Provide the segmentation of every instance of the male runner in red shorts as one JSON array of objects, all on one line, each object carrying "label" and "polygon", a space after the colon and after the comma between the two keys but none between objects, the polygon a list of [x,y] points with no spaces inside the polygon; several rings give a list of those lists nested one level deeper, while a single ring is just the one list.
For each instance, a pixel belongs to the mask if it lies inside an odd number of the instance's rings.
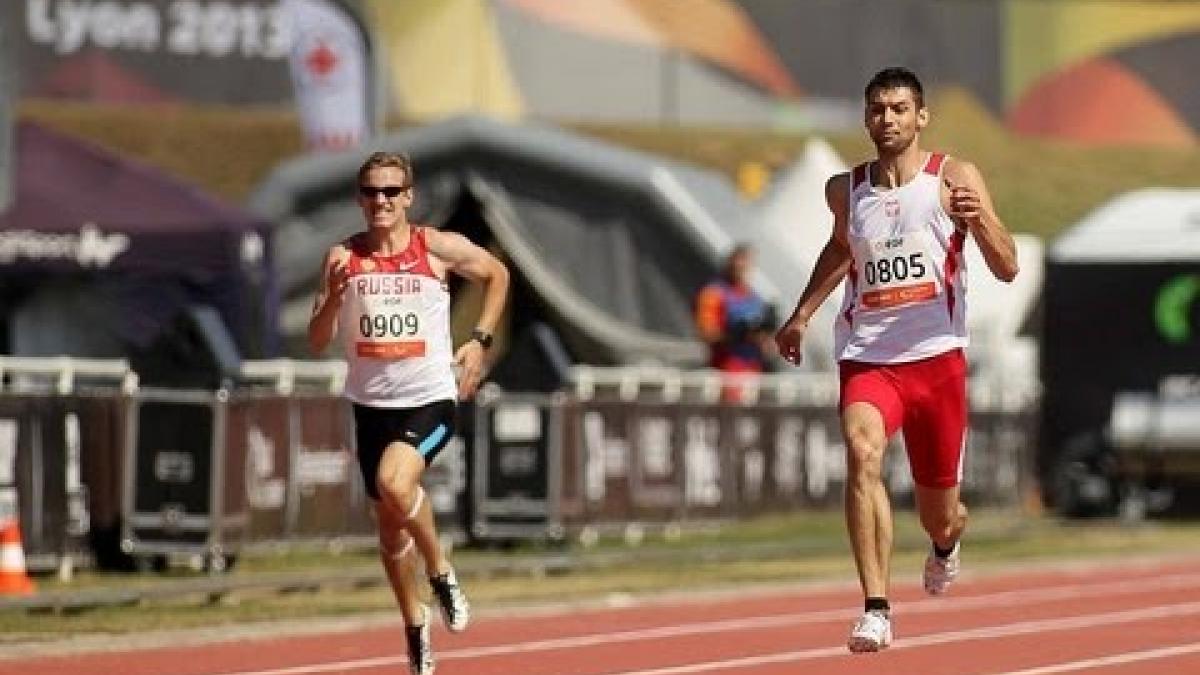
[{"label": "male runner in red shorts", "polygon": [[931,594],[941,594],[959,572],[959,542],[968,518],[959,491],[967,427],[965,348],[967,344],[964,247],[970,235],[994,276],[1010,282],[1018,272],[1014,241],[996,214],[982,175],[972,163],[921,149],[918,137],[930,120],[919,78],[906,68],[888,68],[877,73],[865,87],[865,125],[878,157],[827,180],[825,197],[834,217],[833,234],[820,255],[792,316],[775,336],[783,357],[797,364],[809,318],[844,277],[848,284],[835,331],[841,386],[840,407],[848,470],[845,504],[847,526],[865,600],[864,613],[853,627],[847,643],[851,652],[873,652],[888,647],[892,638],[888,589],[893,530],[889,500],[882,478],[883,457],[889,438],[902,429],[913,475],[919,520],[933,543],[923,573],[924,588]]}]

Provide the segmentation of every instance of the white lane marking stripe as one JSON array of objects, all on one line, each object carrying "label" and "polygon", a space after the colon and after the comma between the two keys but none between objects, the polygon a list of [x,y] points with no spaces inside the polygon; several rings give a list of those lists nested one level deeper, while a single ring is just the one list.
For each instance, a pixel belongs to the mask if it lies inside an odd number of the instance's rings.
[{"label": "white lane marking stripe", "polygon": [[[1200,601],[1095,615],[1015,623],[969,630],[930,634],[897,641],[891,645],[890,650],[914,648],[956,642],[1018,636],[1044,632],[1069,630],[1124,623],[1189,614],[1200,614]],[[616,675],[679,675],[815,659],[839,655],[850,656],[844,647],[803,650],[643,670],[623,671]]]},{"label": "white lane marking stripe", "polygon": [[1070,662],[1017,671],[1006,672],[997,675],[1049,675],[1055,673],[1061,673],[1111,665],[1119,665],[1156,659],[1167,658],[1200,652],[1200,642],[1156,649]]},{"label": "white lane marking stripe", "polygon": [[[629,642],[694,635],[845,620],[852,620],[854,613],[852,609],[842,608],[684,624],[609,633],[603,633],[452,650],[436,655],[439,660],[464,659],[523,653],[569,649],[612,643]],[[976,608],[995,608],[1091,597],[1106,597],[1195,587],[1200,585],[1200,574],[1178,574],[1149,579],[1132,579],[1120,582],[1101,582],[1000,592],[960,598],[951,597],[921,600],[904,604],[903,615],[941,613]],[[227,672],[222,675],[298,675],[367,668],[408,662],[404,656],[388,656],[263,670]]]}]

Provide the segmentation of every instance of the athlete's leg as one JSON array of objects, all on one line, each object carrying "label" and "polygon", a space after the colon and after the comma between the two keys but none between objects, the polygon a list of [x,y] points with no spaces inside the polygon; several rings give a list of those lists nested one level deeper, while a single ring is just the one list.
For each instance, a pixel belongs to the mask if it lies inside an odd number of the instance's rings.
[{"label": "athlete's leg", "polygon": [[380,553],[384,569],[402,613],[405,625],[405,637],[409,660],[409,673],[424,674],[433,673],[434,665],[431,639],[430,612],[421,600],[416,575],[417,552],[412,538],[404,528],[404,516],[385,503],[378,501],[376,511],[379,519]]},{"label": "athlete's leg", "polygon": [[893,537],[893,525],[889,499],[882,478],[883,458],[887,443],[887,434],[883,414],[871,403],[855,402],[843,409],[842,420],[843,433],[847,447],[847,483],[845,497],[845,509],[847,526],[862,589],[866,598],[887,598],[890,561]]},{"label": "athlete's leg", "polygon": [[[417,551],[413,539],[404,527],[407,511],[398,501],[394,492],[384,493],[380,491],[383,455],[391,447],[388,443],[400,433],[394,429],[399,412],[355,404],[353,408],[355,424],[355,441],[359,463],[367,492],[373,501],[378,530],[381,560],[386,574],[407,625],[419,625],[422,621],[422,609],[415,575]],[[394,474],[394,458],[387,469]]]},{"label": "athlete's leg", "polygon": [[378,526],[381,562],[407,626],[421,625],[425,620],[416,577],[416,552],[413,540],[405,530],[403,524],[403,515],[385,503],[376,503]]},{"label": "athlete's leg", "polygon": [[447,573],[450,569],[450,565],[445,555],[437,530],[430,498],[422,499],[418,509],[411,522],[410,532],[420,533],[416,538],[417,546],[426,565],[426,575],[431,576]]},{"label": "athlete's leg", "polygon": [[932,549],[927,555],[922,573],[922,584],[927,593],[934,595],[943,594],[959,575],[961,566],[960,546],[959,542],[967,522],[967,510],[960,500],[958,486],[943,488],[917,485],[916,492],[917,504],[922,524],[929,535],[932,543]]},{"label": "athlete's leg", "polygon": [[926,487],[918,484],[915,488],[916,504],[922,526],[928,534],[933,545],[946,552],[953,548],[960,538],[966,527],[968,516],[967,507],[960,501],[960,489],[958,485],[947,488]]},{"label": "athlete's leg", "polygon": [[377,486],[381,498],[394,513],[401,514],[403,528],[413,539],[424,560],[427,573],[431,575],[445,572],[450,568],[441,547],[429,500],[420,484],[420,479],[426,467],[425,459],[409,444],[397,441],[388,445],[381,459],[377,475]]},{"label": "athlete's leg", "polygon": [[914,480],[916,501],[921,523],[936,548],[947,551],[956,544],[966,525],[967,509],[961,502],[959,488],[966,445],[968,422],[965,357],[959,349],[914,365],[906,371],[901,385],[911,396],[904,433]]},{"label": "athlete's leg", "polygon": [[914,366],[911,379],[903,384],[912,393],[914,401],[908,408],[909,415],[904,432],[914,479],[916,504],[921,524],[931,540],[932,550],[927,558],[923,574],[924,588],[931,594],[941,594],[958,575],[960,565],[958,544],[967,524],[967,508],[961,501],[960,487],[967,435],[966,364],[961,351],[953,351]]}]

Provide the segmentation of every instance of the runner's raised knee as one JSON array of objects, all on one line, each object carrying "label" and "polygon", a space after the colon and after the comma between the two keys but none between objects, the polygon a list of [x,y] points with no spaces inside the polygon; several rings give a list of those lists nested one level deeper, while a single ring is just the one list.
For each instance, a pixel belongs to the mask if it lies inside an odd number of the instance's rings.
[{"label": "runner's raised knee", "polygon": [[424,489],[418,484],[408,486],[384,483],[382,480],[379,486],[380,493],[384,495],[397,511],[399,516],[403,522],[407,522],[415,518],[425,497]]}]

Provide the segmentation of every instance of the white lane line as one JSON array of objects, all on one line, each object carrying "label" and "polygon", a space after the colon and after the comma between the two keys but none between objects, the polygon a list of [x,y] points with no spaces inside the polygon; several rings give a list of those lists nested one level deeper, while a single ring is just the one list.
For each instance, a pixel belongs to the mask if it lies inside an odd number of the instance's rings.
[{"label": "white lane line", "polygon": [[[734,619],[690,623],[652,628],[575,636],[452,650],[434,654],[440,660],[464,659],[569,649],[599,645],[827,622],[853,620],[855,611],[851,608],[840,608]],[[992,609],[1095,597],[1109,597],[1170,590],[1179,590],[1200,586],[1200,574],[1178,574],[1149,579],[1133,579],[1120,582],[1101,582],[998,592],[959,598],[924,599],[904,604],[903,615],[944,613],[979,608]],[[227,672],[221,675],[300,675],[369,668],[406,663],[405,656],[387,656],[262,670]]]},{"label": "white lane line", "polygon": [[[948,643],[1009,637],[1054,631],[1061,631],[1141,621],[1183,615],[1200,614],[1200,601],[1101,614],[1056,619],[1014,623],[975,629],[923,635],[894,642],[890,649],[907,649]],[[643,670],[625,671],[612,675],[677,675],[743,668],[768,664],[787,663],[848,654],[844,647],[802,650]],[[1036,670],[1022,672],[1043,672]],[[1060,672],[1049,670],[1044,672]]]},{"label": "white lane line", "polygon": [[1063,663],[1028,669],[1003,673],[997,675],[1047,675],[1081,670],[1112,665],[1119,665],[1157,659],[1166,658],[1200,652],[1200,642],[1183,645],[1128,653],[1117,655]]}]

